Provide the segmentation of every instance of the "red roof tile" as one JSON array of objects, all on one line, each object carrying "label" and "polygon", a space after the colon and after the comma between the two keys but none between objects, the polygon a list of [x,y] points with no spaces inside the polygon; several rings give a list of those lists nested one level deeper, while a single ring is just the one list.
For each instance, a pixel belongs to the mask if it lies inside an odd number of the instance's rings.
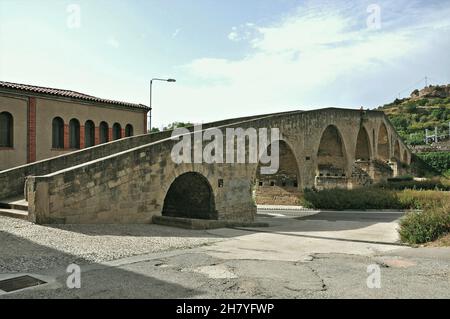
[{"label": "red roof tile", "polygon": [[21,91],[37,93],[57,96],[77,99],[87,101],[116,105],[134,108],[149,109],[149,107],[145,105],[141,104],[137,104],[107,99],[100,98],[85,94],[69,90],[59,89],[44,87],[22,84],[0,81],[0,88],[4,88],[17,90]]}]

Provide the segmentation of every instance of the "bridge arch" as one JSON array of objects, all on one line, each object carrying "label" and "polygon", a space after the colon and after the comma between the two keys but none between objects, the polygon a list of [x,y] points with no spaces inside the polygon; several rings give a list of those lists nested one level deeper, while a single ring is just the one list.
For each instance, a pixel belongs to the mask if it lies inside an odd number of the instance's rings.
[{"label": "bridge arch", "polygon": [[401,158],[400,145],[398,140],[396,140],[394,148],[394,155],[395,159],[398,159],[396,160],[401,161]]},{"label": "bridge arch", "polygon": [[165,196],[162,213],[163,216],[200,219],[218,219],[218,214],[215,208],[215,200],[213,190],[207,178],[197,172],[188,172],[180,175],[172,182]]},{"label": "bridge arch", "polygon": [[[270,174],[261,174],[261,166],[269,166],[269,164],[262,164],[260,161],[256,167],[256,171],[254,175],[256,179],[254,194],[255,199],[258,204],[269,204],[292,205],[296,205],[298,201],[300,182],[301,180],[298,161],[292,147],[287,141],[282,139],[278,140],[279,146],[279,166],[277,172]],[[266,148],[265,154],[272,155],[272,144]]]},{"label": "bridge arch", "polygon": [[371,146],[368,133],[364,126],[361,126],[358,134],[356,143],[355,152],[355,160],[358,161],[369,161],[371,157]]},{"label": "bridge arch", "polygon": [[347,163],[346,150],[343,138],[338,128],[334,125],[330,125],[323,131],[317,153],[317,172],[316,176],[323,177],[346,177]]},{"label": "bridge arch", "polygon": [[383,123],[381,123],[378,134],[377,147],[377,152],[378,158],[384,161],[388,161],[390,158],[390,144],[389,137],[386,125]]},{"label": "bridge arch", "polygon": [[409,164],[408,154],[406,148],[403,153],[403,158],[402,158],[404,163],[407,164]]},{"label": "bridge arch", "polygon": [[[300,177],[297,159],[293,150],[289,143],[284,140],[278,140],[279,146],[279,167],[277,172],[273,174],[261,174],[261,168],[262,164],[259,162],[257,166],[255,174],[258,182],[260,186],[266,186],[272,183],[275,184],[270,186],[285,186],[298,187]],[[268,147],[265,152],[267,154],[271,154],[271,143]],[[263,166],[268,166],[269,164],[265,165]]]}]

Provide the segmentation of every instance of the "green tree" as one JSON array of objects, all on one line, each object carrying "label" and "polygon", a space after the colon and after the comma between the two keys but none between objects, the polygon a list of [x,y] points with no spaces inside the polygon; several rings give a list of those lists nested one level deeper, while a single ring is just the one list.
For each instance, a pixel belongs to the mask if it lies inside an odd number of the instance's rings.
[{"label": "green tree", "polygon": [[193,126],[193,124],[189,122],[174,122],[168,125],[169,126],[164,127],[164,130],[172,130],[178,128],[189,127]]},{"label": "green tree", "polygon": [[405,105],[405,110],[406,112],[412,114],[410,113],[415,113],[417,110],[417,105],[415,103],[409,102]]}]

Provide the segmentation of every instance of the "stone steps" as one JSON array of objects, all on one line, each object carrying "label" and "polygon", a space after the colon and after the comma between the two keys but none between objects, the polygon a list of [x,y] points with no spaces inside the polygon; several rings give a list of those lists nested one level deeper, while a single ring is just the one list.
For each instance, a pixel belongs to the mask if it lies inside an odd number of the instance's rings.
[{"label": "stone steps", "polygon": [[196,230],[216,229],[221,228],[232,227],[266,227],[270,226],[266,223],[258,222],[242,222],[236,221],[214,220],[207,220],[186,218],[163,216],[153,216],[152,223],[159,225],[166,226]]},{"label": "stone steps", "polygon": [[28,219],[28,212],[23,210],[12,209],[0,208],[0,216],[2,216],[26,220]]},{"label": "stone steps", "polygon": [[0,200],[0,216],[3,216],[15,218],[26,220],[28,219],[28,203],[24,198],[16,197],[18,198],[14,198],[4,199]]},{"label": "stone steps", "polygon": [[11,209],[24,211],[28,212],[28,202],[23,198],[9,198],[7,199],[1,199],[0,202],[0,209]]}]

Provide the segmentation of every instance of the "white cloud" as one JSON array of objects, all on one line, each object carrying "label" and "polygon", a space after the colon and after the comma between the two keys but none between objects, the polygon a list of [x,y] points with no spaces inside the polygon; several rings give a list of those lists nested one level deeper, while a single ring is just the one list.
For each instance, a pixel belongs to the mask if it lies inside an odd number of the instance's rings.
[{"label": "white cloud", "polygon": [[232,27],[232,31],[228,34],[228,39],[232,41],[238,41],[239,37],[238,33],[237,32],[237,27]]},{"label": "white cloud", "polygon": [[242,25],[232,27],[231,31],[228,35],[228,39],[236,42],[248,40],[254,36],[259,32],[254,23],[249,23],[249,22]]},{"label": "white cloud", "polygon": [[404,9],[409,19],[403,17],[398,20],[384,16],[388,20],[380,30],[370,30],[366,24],[367,13],[364,7],[359,15],[332,7],[304,6],[292,15],[275,24],[266,26],[248,25],[233,27],[227,38],[234,41],[248,41],[252,49],[244,58],[235,60],[211,57],[200,58],[181,68],[191,80],[197,80],[201,85],[184,85],[179,82],[176,95],[171,88],[162,99],[169,105],[190,105],[176,113],[181,118],[197,121],[292,109],[304,109],[328,106],[355,107],[380,105],[395,97],[397,90],[424,76],[428,72],[438,72],[450,74],[450,62],[442,58],[440,68],[432,67],[439,59],[436,53],[450,47],[449,33],[450,23],[447,19],[450,9],[422,10]]},{"label": "white cloud", "polygon": [[[328,1],[324,4],[312,1],[274,23],[242,23],[224,34],[223,43],[230,46],[219,55],[200,56],[184,65],[172,67],[161,62],[160,71],[177,78],[177,83],[156,85],[154,93],[154,125],[168,124],[176,120],[198,122],[255,114],[297,109],[307,109],[328,106],[352,107],[375,106],[392,101],[400,91],[410,86],[426,75],[441,82],[450,82],[450,19],[450,0],[418,2],[414,0],[381,1],[381,30],[367,30],[366,21],[368,14],[364,5],[343,5],[344,1]],[[15,20],[0,23],[0,73],[4,80],[70,89],[108,98],[148,104],[148,77],[157,71],[146,70],[146,63],[141,61],[143,72],[130,69],[129,58],[115,63],[110,50],[90,55],[88,60],[79,58],[86,55],[86,46],[80,46],[76,35],[69,36],[44,23],[34,23],[31,19]],[[109,33],[101,33],[97,39],[114,48],[124,46],[123,39],[116,34],[108,38]],[[34,34],[46,35],[45,39],[60,38],[54,50],[34,50],[31,56],[28,47],[44,48],[42,40]],[[151,34],[138,29],[134,34],[140,39],[150,38]],[[201,43],[204,52],[218,52],[211,49],[212,43]],[[225,38],[228,32],[230,40],[242,41],[237,46]],[[14,32],[19,21],[24,28]],[[189,56],[196,50],[186,47]],[[127,57],[135,57],[134,52],[127,52]],[[69,76],[61,77],[61,69]],[[145,62],[153,61],[145,56]],[[26,30],[36,30],[32,34]]]}]

